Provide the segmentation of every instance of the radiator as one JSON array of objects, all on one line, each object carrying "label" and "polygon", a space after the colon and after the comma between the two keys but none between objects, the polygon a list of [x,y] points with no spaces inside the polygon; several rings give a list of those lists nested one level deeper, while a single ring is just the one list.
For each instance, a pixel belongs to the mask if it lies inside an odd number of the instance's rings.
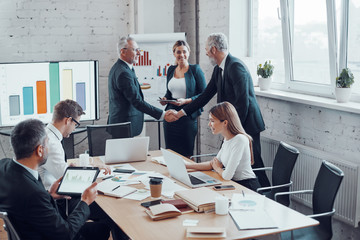
[{"label": "radiator", "polygon": [[[313,189],[314,183],[321,164],[322,160],[326,160],[332,163],[341,169],[344,173],[344,177],[335,201],[334,207],[336,212],[334,217],[339,220],[351,225],[357,227],[360,220],[360,208],[359,169],[359,165],[349,162],[344,161],[340,159],[336,159],[332,156],[321,151],[307,147],[303,145],[287,142],[289,144],[297,148],[300,152],[297,162],[296,162],[292,176],[293,185],[291,188],[292,191],[296,190]],[[273,161],[279,144],[279,141],[262,135],[261,139],[262,155],[265,166],[272,166]],[[311,207],[312,198],[311,194],[300,194],[298,195],[292,195],[292,199],[305,205]]]}]

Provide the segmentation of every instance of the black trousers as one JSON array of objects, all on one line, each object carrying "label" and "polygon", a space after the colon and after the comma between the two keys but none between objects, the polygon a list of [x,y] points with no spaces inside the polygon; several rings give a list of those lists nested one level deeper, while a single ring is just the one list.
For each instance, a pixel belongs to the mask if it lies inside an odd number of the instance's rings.
[{"label": "black trousers", "polygon": [[[253,139],[253,143],[252,141],[253,147],[254,163],[252,166],[252,168],[260,168],[264,167],[264,164],[261,155],[260,132],[256,134],[249,134]],[[261,186],[262,187],[266,187],[270,186],[270,183],[265,171],[256,171],[255,173]]]},{"label": "black trousers", "polygon": [[241,185],[247,188],[256,192],[257,189],[261,187],[259,183],[257,178],[250,178],[252,179],[247,179],[238,181],[234,181]]}]

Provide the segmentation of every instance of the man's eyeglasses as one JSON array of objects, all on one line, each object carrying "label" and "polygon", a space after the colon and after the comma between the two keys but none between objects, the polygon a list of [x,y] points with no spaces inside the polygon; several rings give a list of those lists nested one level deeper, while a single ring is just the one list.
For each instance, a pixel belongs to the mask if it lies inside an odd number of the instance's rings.
[{"label": "man's eyeglasses", "polygon": [[72,117],[68,117],[68,118],[72,118],[71,119],[75,124],[75,128],[78,128],[80,125],[80,123]]},{"label": "man's eyeglasses", "polygon": [[124,49],[128,50],[127,49],[131,50],[135,52],[141,52],[140,48],[135,48],[137,49],[131,48],[122,48]]}]

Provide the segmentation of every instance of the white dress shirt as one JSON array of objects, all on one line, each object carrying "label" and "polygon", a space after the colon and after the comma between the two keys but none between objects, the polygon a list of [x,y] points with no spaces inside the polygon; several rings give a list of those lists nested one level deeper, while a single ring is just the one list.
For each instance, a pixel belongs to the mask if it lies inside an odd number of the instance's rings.
[{"label": "white dress shirt", "polygon": [[172,77],[174,78],[171,78],[168,84],[168,88],[171,93],[172,93],[172,97],[176,99],[181,98],[186,98],[186,85],[185,78],[178,78]]},{"label": "white dress shirt", "polygon": [[50,123],[46,126],[46,131],[49,139],[48,144],[48,158],[45,164],[40,166],[38,170],[41,178],[46,189],[48,190],[53,183],[63,175],[68,165],[65,161],[65,153],[63,147],[61,143],[63,137],[59,130],[54,126]]},{"label": "white dress shirt", "polygon": [[224,140],[221,148],[216,157],[221,161],[225,168],[221,176],[226,180],[231,180],[238,181],[247,179],[256,178],[256,177],[251,167],[251,156],[250,151],[249,140],[246,136],[242,134],[238,134],[229,140]]}]

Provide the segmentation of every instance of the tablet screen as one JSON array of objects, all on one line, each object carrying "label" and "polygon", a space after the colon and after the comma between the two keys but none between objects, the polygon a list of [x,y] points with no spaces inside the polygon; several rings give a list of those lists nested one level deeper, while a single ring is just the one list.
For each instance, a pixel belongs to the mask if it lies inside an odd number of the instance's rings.
[{"label": "tablet screen", "polygon": [[65,172],[64,176],[57,191],[58,194],[63,195],[81,195],[85,189],[91,185],[96,179],[99,172],[99,168],[93,167],[68,167]]}]

